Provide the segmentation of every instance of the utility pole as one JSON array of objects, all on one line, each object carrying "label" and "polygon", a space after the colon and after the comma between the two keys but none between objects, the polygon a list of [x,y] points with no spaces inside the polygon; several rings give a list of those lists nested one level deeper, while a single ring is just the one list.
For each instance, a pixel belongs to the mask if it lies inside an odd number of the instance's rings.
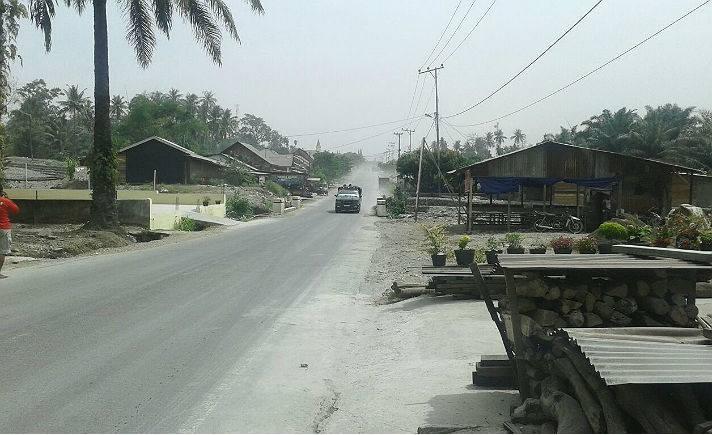
[{"label": "utility pole", "polygon": [[394,157],[394,154],[395,142],[388,142],[389,156],[389,161],[392,161]]},{"label": "utility pole", "polygon": [[405,132],[408,132],[409,136],[409,152],[413,151],[412,150],[412,133],[416,132],[414,131],[416,130],[406,129],[401,129]]},{"label": "utility pole", "polygon": [[423,137],[421,144],[419,161],[418,174],[416,189],[416,197],[415,206],[414,221],[417,222],[418,215],[419,199],[420,187],[421,177],[422,165],[423,151],[426,141],[425,137]]},{"label": "utility pole", "polygon": [[398,152],[397,157],[398,155],[398,160],[400,159],[401,151],[401,135],[404,133],[400,132],[393,132],[395,133],[393,134],[398,136]]},{"label": "utility pole", "polygon": [[[438,84],[438,70],[444,68],[443,63],[439,66],[441,67],[429,68],[423,71],[418,70],[419,74],[430,73],[434,77],[435,83],[436,108],[435,115],[436,139],[436,145],[435,149],[437,150],[436,159],[438,167],[440,162],[439,155],[440,146],[439,123],[439,107]],[[438,176],[437,178],[438,196],[440,196],[441,185],[440,182],[440,177]]]}]

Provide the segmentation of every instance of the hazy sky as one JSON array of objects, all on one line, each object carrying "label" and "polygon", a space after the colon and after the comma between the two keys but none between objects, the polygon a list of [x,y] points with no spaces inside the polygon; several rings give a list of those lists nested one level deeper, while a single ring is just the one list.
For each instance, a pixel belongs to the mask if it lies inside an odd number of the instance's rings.
[{"label": "hazy sky", "polygon": [[[139,92],[177,88],[184,92],[215,91],[221,106],[263,117],[269,125],[306,148],[313,148],[318,138],[325,149],[353,151],[361,147],[367,155],[381,152],[403,126],[415,126],[414,145],[430,130],[430,118],[411,124],[397,123],[348,132],[296,137],[292,135],[343,129],[398,120],[435,111],[432,76],[417,76],[459,3],[459,7],[435,54],[439,52],[472,4],[472,8],[447,47],[432,65],[439,65],[471,30],[493,0],[336,0],[262,1],[267,14],[256,17],[243,1],[230,1],[243,44],[224,40],[222,68],[213,65],[193,38],[190,29],[177,18],[170,41],[161,35],[151,66],[142,71],[124,37],[123,15],[116,2],[110,2],[109,27],[111,93],[130,97]],[[624,106],[644,112],[644,106],[670,102],[712,110],[712,49],[712,2],[621,59],[565,91],[518,114],[499,121],[506,135],[521,127],[531,144],[540,141],[544,133],[558,131],[560,126],[575,125],[606,108],[617,109]],[[452,127],[487,121],[522,107],[583,75],[699,5],[703,0],[605,0],[561,42],[504,90],[476,108],[460,116],[446,119],[440,133],[450,143],[468,133],[481,134],[492,129],[492,123],[474,127]],[[498,0],[476,29],[439,71],[440,116],[455,114],[488,95],[526,65],[594,5],[595,1]],[[80,18],[74,11],[60,6],[54,25],[52,53],[44,54],[41,33],[26,22],[18,38],[24,66],[14,65],[15,84],[43,77],[52,87],[78,83],[91,96],[93,88],[92,31],[91,9]],[[407,134],[401,139],[407,149]],[[412,99],[420,105],[411,109]]]}]

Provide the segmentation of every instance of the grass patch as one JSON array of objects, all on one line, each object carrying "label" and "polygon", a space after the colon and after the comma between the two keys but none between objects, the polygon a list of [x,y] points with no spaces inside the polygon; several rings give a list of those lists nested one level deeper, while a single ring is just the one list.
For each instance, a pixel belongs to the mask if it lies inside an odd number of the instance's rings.
[{"label": "grass patch", "polygon": [[272,181],[266,181],[265,185],[265,189],[277,196],[281,197],[285,197],[289,195],[290,193],[289,191],[277,183]]},{"label": "grass patch", "polygon": [[181,231],[200,231],[206,228],[202,224],[190,218],[185,217],[181,219],[180,223],[176,226],[176,230]]},{"label": "grass patch", "polygon": [[226,216],[232,219],[246,220],[255,215],[255,211],[247,199],[242,197],[235,195],[226,201]]}]

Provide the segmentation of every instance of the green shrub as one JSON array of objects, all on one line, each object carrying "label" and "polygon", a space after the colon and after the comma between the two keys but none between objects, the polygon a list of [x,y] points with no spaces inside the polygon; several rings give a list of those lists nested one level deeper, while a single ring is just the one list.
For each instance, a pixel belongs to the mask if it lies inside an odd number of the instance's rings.
[{"label": "green shrub", "polygon": [[265,188],[270,192],[277,196],[282,197],[288,196],[290,193],[289,191],[277,183],[272,181],[267,181],[265,184]]},{"label": "green shrub", "polygon": [[447,230],[448,224],[444,223],[439,225],[434,225],[431,227],[424,225],[421,226],[425,233],[425,240],[423,244],[427,252],[432,255],[443,253],[448,253],[447,240]]},{"label": "green shrub", "polygon": [[235,195],[226,201],[226,214],[228,218],[234,219],[243,220],[251,218],[255,213],[254,209],[246,198],[239,197],[238,195]]},{"label": "green shrub", "polygon": [[79,162],[75,159],[71,157],[67,157],[65,160],[66,165],[67,165],[66,169],[66,173],[69,180],[74,180],[76,169],[76,168],[79,164]]},{"label": "green shrub", "polygon": [[486,243],[486,247],[487,251],[496,251],[502,248],[504,244],[504,241],[495,237],[496,236],[492,236],[487,239]]},{"label": "green shrub", "polygon": [[393,190],[393,197],[386,197],[386,210],[389,218],[393,219],[399,217],[399,215],[406,213],[406,208],[408,197],[407,193],[403,192],[399,186],[395,186]]},{"label": "green shrub", "polygon": [[181,219],[180,223],[176,226],[176,230],[183,231],[201,231],[205,227],[198,222],[190,218],[186,217]]},{"label": "green shrub", "polygon": [[708,245],[712,245],[712,231],[705,231],[700,234],[699,239],[701,244]]},{"label": "green shrub", "polygon": [[623,226],[617,223],[613,222],[603,222],[596,231],[596,234],[601,237],[608,240],[618,240],[623,241],[628,240],[628,230]]},{"label": "green shrub", "polygon": [[245,186],[254,185],[256,181],[254,176],[243,166],[234,164],[222,170],[222,177],[225,183],[235,186]]}]

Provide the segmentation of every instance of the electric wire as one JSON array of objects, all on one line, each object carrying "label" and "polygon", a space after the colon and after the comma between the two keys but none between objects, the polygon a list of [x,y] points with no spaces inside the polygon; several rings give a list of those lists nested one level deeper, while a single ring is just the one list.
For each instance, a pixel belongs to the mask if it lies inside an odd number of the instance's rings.
[{"label": "electric wire", "polygon": [[[392,129],[389,129],[382,132],[350,142],[336,146],[332,147],[329,147],[329,150],[334,150],[338,149],[361,142],[381,136],[386,135],[384,134],[392,133]],[[421,115],[420,118],[424,118],[424,115]]]},{"label": "electric wire", "polygon": [[498,121],[525,110],[563,91],[588,77],[624,56],[658,35],[712,1],[712,0],[707,0],[670,23],[621,53],[571,82],[560,88],[535,101],[506,114],[486,121],[470,124],[459,125],[455,124],[452,126],[463,127],[470,127],[483,125]]},{"label": "electric wire", "polygon": [[397,120],[368,125],[357,127],[336,130],[324,131],[321,132],[307,133],[286,135],[286,137],[299,137],[312,136],[324,134],[337,133],[353,131],[375,127],[386,125],[399,123],[401,122],[414,120],[418,118],[418,115],[413,117],[407,118]]},{"label": "electric wire", "polygon": [[450,18],[445,28],[441,34],[437,42],[421,67],[422,70],[428,63],[431,57],[435,51],[442,40],[457,12],[463,0],[460,0],[457,5]]},{"label": "electric wire", "polygon": [[497,0],[493,0],[489,7],[486,10],[467,35],[463,39],[455,48],[442,62],[443,63],[447,62],[455,53],[460,47],[469,37],[479,25],[494,5]]},{"label": "electric wire", "polygon": [[444,118],[449,118],[458,116],[471,110],[489,99],[511,83],[542,57],[569,33],[581,22],[595,9],[601,4],[603,0],[598,0],[596,4],[590,9],[541,53],[526,66],[494,91],[475,104],[457,113],[443,117]]},{"label": "electric wire", "polygon": [[457,32],[460,28],[462,24],[469,14],[477,0],[473,0],[465,14],[460,21],[458,25],[448,39],[431,63],[435,64],[437,60],[447,47]]}]

